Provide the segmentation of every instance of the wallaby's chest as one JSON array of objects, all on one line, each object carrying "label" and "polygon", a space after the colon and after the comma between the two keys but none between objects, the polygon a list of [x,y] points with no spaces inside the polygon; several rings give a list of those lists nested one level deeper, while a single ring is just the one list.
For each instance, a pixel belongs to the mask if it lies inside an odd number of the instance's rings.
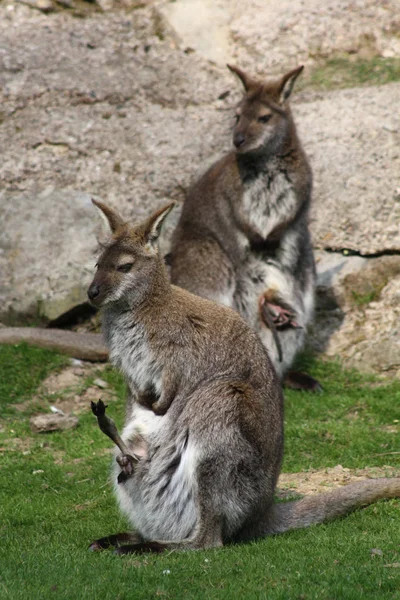
[{"label": "wallaby's chest", "polygon": [[161,393],[161,388],[162,364],[156,358],[148,342],[145,329],[140,323],[134,323],[130,320],[123,319],[119,319],[110,323],[106,323],[104,329],[105,336],[110,350],[110,360],[116,367],[122,371],[132,389],[138,392],[145,392],[152,388],[158,397]]},{"label": "wallaby's chest", "polygon": [[288,216],[292,214],[293,209],[297,202],[296,195],[293,185],[285,170],[273,164],[269,168],[258,172],[256,176],[244,180],[242,197],[241,202],[241,213],[247,226],[255,233],[265,239],[275,229],[285,222]]}]

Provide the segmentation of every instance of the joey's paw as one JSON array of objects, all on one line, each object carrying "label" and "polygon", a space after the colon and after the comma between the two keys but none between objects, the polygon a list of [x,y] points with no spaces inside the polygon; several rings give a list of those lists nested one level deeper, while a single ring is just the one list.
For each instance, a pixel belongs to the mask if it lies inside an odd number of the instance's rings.
[{"label": "joey's paw", "polygon": [[116,460],[121,469],[121,473],[119,474],[117,479],[118,483],[123,483],[134,474],[135,468],[138,462],[136,458],[130,455],[126,454],[121,454],[116,457]]},{"label": "joey's paw", "polygon": [[157,401],[152,404],[151,408],[155,415],[160,416],[161,416],[165,415],[170,405],[169,403],[167,406],[159,401]]},{"label": "joey's paw", "polygon": [[91,409],[93,414],[97,417],[105,415],[107,405],[104,404],[102,400],[100,400],[96,403],[92,401],[91,402]]}]

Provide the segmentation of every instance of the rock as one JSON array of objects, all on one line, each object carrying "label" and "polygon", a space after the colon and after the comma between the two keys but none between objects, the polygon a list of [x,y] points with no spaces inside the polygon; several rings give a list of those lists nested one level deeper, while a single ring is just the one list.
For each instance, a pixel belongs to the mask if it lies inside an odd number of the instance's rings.
[{"label": "rock", "polygon": [[230,6],[213,0],[179,0],[161,5],[159,9],[178,34],[180,43],[182,48],[194,48],[203,56],[208,59],[224,65],[231,59],[231,50],[229,21],[231,21]]},{"label": "rock", "polygon": [[310,348],[318,352],[323,352],[330,357],[340,356],[345,364],[366,372],[386,373],[400,378],[400,256],[384,256],[372,259],[365,259],[358,257],[346,257],[324,253],[317,253],[318,280],[316,320],[311,330],[309,342]]},{"label": "rock", "polygon": [[99,378],[96,378],[93,382],[93,384],[97,386],[97,387],[101,389],[105,389],[108,388],[108,383],[105,381]]},{"label": "rock", "polygon": [[29,192],[22,194],[4,191],[0,193],[0,217],[2,224],[0,235],[0,267],[2,283],[0,291],[0,315],[4,323],[13,322],[20,315],[28,315],[35,318],[53,319],[77,305],[87,301],[87,290],[94,273],[94,266],[98,252],[98,240],[102,231],[102,223],[97,211],[91,203],[91,196],[86,193],[48,189],[40,193]]},{"label": "rock", "polygon": [[334,3],[322,5],[318,0],[288,0],[264,2],[257,0],[243,0],[236,2],[229,0],[175,0],[171,3],[163,3],[160,8],[176,29],[183,46],[190,46],[207,58],[225,64],[227,56],[244,67],[256,68],[261,73],[279,72],[282,67],[292,68],[299,64],[312,64],[320,60],[347,54],[368,58],[372,56],[400,56],[399,26],[396,20],[398,5],[397,0],[387,0],[382,4],[372,0],[362,0],[349,4],[348,0],[338,0]]},{"label": "rock", "polygon": [[30,7],[39,10],[44,13],[49,13],[54,11],[55,10],[55,6],[52,0],[17,0],[17,1]]},{"label": "rock", "polygon": [[[258,0],[231,1],[179,0],[173,3],[129,0],[98,0],[106,14],[92,14],[77,20],[66,10],[46,15],[10,0],[0,4],[0,145],[2,149],[0,210],[9,220],[1,235],[1,305],[8,318],[29,314],[51,319],[83,300],[94,260],[96,234],[90,231],[89,217],[79,218],[79,198],[95,194],[121,211],[126,218],[139,219],[171,199],[182,202],[192,181],[211,161],[231,147],[231,116],[240,94],[240,85],[224,66],[226,57],[257,74],[276,74],[304,62],[308,67],[334,57],[400,56],[396,0],[384,2],[339,0],[334,6],[299,0],[263,3]],[[293,95],[293,113],[314,171],[314,199],[311,228],[317,249],[335,251],[319,265],[318,311],[311,344],[331,356],[341,355],[346,363],[365,368],[399,371],[397,354],[399,286],[396,256],[379,263],[372,255],[400,252],[400,190],[398,182],[400,129],[396,109],[400,102],[400,83],[380,87],[321,92],[303,91]],[[162,242],[162,252],[168,251],[169,237],[180,213],[176,209],[169,218]],[[35,209],[29,218],[35,227],[23,223],[28,197]],[[32,220],[43,203],[41,225]],[[346,256],[335,252],[344,249],[364,256]],[[59,200],[51,204],[50,187]],[[187,16],[190,5],[195,11],[192,21]],[[70,211],[65,223],[61,205]],[[35,244],[26,241],[36,229]],[[28,255],[28,261],[20,257],[20,248]],[[50,251],[58,240],[57,253]]]},{"label": "rock", "polygon": [[101,334],[87,333],[80,333],[56,329],[26,328],[21,327],[9,328],[0,328],[0,344],[15,344],[23,342],[57,351],[79,359],[91,361],[106,361],[108,358],[108,351],[104,344]]},{"label": "rock", "polygon": [[[312,214],[312,230],[314,242],[318,248],[347,249],[366,255],[375,254],[384,251],[400,251],[400,202],[395,200],[400,168],[400,126],[397,114],[392,107],[400,105],[400,83],[380,87],[339,90],[324,95],[321,99],[301,104],[294,104],[293,110],[305,148],[310,158],[314,174],[314,200]],[[394,130],[390,132],[382,126],[386,121]]]},{"label": "rock", "polygon": [[58,413],[54,413],[50,414],[41,414],[30,418],[30,426],[33,433],[44,433],[54,431],[64,430],[76,428],[80,422],[77,417],[70,415],[62,415]]}]

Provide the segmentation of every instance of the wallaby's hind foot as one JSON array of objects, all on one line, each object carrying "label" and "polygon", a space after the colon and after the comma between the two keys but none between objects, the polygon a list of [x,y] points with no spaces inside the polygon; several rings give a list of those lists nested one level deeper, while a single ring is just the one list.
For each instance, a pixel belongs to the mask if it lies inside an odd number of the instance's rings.
[{"label": "wallaby's hind foot", "polygon": [[185,540],[178,542],[174,542],[152,541],[118,546],[114,551],[114,554],[123,555],[127,554],[158,553],[166,551],[181,551],[198,550],[210,548],[223,547],[222,539],[206,540],[203,535],[190,540]]},{"label": "wallaby's hind foot", "polygon": [[150,553],[161,553],[167,549],[167,545],[162,543],[156,542],[143,542],[141,543],[133,544],[129,544],[116,547],[113,553],[117,555],[137,554]]},{"label": "wallaby's hind foot", "polygon": [[119,547],[123,544],[127,544],[131,545],[143,543],[143,538],[136,532],[124,532],[107,536],[94,541],[90,544],[89,549],[91,551],[99,551],[111,548],[115,548]]},{"label": "wallaby's hind foot", "polygon": [[283,383],[286,388],[305,391],[316,393],[319,393],[323,391],[321,384],[315,379],[307,374],[295,371],[289,371],[286,375],[284,379]]},{"label": "wallaby's hind foot", "polygon": [[268,327],[271,319],[276,329],[285,329],[290,327],[295,328],[302,328],[296,320],[296,316],[294,312],[277,299],[272,293],[267,290],[260,299],[260,305],[262,309],[262,316],[269,312],[269,318],[267,318],[265,323]]}]

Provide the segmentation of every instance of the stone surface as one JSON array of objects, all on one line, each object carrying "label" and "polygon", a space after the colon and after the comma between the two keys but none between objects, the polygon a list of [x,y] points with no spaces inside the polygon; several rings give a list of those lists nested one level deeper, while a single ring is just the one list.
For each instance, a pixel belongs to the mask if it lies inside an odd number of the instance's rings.
[{"label": "stone surface", "polygon": [[[167,1],[158,4],[174,25],[184,44],[191,46],[207,57],[224,64],[227,57],[260,72],[279,72],[283,65],[291,69],[298,64],[314,65],[317,60],[345,54],[366,57],[378,55],[387,57],[400,56],[400,40],[398,34],[400,27],[398,0],[386,0],[380,3],[373,0],[338,0],[324,4],[317,0],[283,0],[277,1],[251,0],[176,0],[172,3]],[[208,44],[205,43],[205,32],[209,33]]]},{"label": "stone surface", "polygon": [[22,194],[3,191],[0,195],[0,218],[2,225],[0,233],[0,268],[2,284],[0,291],[0,316],[5,321],[17,320],[19,315],[28,315],[52,319],[77,305],[87,301],[87,289],[93,276],[98,248],[98,240],[102,231],[102,223],[97,210],[91,203],[91,196],[87,193],[47,189],[41,193],[27,192]]},{"label": "stone surface", "polygon": [[314,204],[312,214],[312,231],[315,245],[321,248],[341,249],[345,248],[365,254],[373,254],[388,250],[400,251],[400,179],[400,113],[392,108],[400,105],[400,83],[373,88],[348,89],[331,92],[311,102],[293,106],[300,134],[311,161],[314,173]]},{"label": "stone surface", "polygon": [[387,373],[400,378],[400,256],[385,256],[373,259],[365,259],[358,257],[345,257],[335,254],[317,253],[318,282],[316,319],[311,331],[309,342],[310,348],[331,357],[340,356],[345,364],[367,372]]},{"label": "stone surface", "polygon": [[64,430],[75,428],[79,425],[79,421],[77,417],[70,415],[64,415],[57,413],[53,413],[49,414],[42,414],[30,418],[30,424],[31,430],[35,433],[43,433],[55,431]]},{"label": "stone surface", "polygon": [[[64,221],[59,203],[52,206],[50,188],[58,198],[87,198],[93,193],[120,210],[127,218],[139,218],[172,199],[182,202],[192,179],[214,159],[229,148],[233,109],[240,96],[240,86],[223,65],[228,58],[255,73],[279,73],[301,62],[311,67],[323,59],[339,56],[400,56],[399,20],[396,0],[377,3],[370,0],[340,0],[334,5],[299,0],[267,3],[257,0],[187,0],[167,1],[101,0],[101,9],[107,13],[88,14],[84,19],[75,19],[70,8],[46,15],[18,2],[0,0],[0,145],[2,149],[0,210],[11,225],[3,229],[0,266],[4,289],[0,289],[3,311],[37,311],[37,307],[52,306],[40,311],[50,319],[82,299],[92,266],[95,238],[73,214]],[[367,256],[400,251],[400,164],[399,83],[385,86],[320,93],[303,91],[292,102],[299,131],[314,171],[314,202],[311,227],[315,244],[319,249],[348,250]],[[353,364],[396,372],[398,340],[397,332],[399,284],[396,266],[388,279],[376,270],[380,293],[360,307],[354,300],[372,293],[367,259],[330,254],[330,263],[320,268],[319,305],[314,345],[332,355],[340,354]],[[24,209],[28,196],[36,211],[47,218],[48,226],[27,224]],[[58,252],[48,251],[55,246],[50,226],[70,231],[72,260],[64,254],[70,240],[61,234]],[[173,211],[162,242],[163,251],[167,251],[169,236],[180,211]],[[48,209],[38,210],[47,193]],[[32,229],[37,248],[27,241]],[[76,6],[97,6],[75,0]],[[18,251],[23,246],[28,262]]]}]

